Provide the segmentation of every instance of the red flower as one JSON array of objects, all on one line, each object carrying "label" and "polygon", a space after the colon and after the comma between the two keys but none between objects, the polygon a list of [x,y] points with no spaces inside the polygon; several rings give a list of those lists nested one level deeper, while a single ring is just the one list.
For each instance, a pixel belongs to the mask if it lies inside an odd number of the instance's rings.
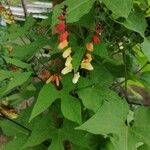
[{"label": "red flower", "polygon": [[67,40],[68,36],[68,32],[66,31],[59,36],[59,41],[63,42],[63,41]]},{"label": "red flower", "polygon": [[61,15],[57,17],[57,19],[62,20],[66,19],[65,18],[65,16],[63,15]]},{"label": "red flower", "polygon": [[58,25],[57,23],[56,29],[59,31],[61,31],[65,29],[65,24],[63,23],[59,23]]},{"label": "red flower", "polygon": [[93,35],[92,39],[94,43],[99,43],[100,42],[100,38],[98,36],[94,35]]}]

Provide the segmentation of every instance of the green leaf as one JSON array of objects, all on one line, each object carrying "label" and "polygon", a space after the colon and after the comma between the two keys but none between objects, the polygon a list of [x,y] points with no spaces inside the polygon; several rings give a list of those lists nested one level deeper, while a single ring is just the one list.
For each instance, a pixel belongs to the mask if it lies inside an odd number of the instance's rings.
[{"label": "green leaf", "polygon": [[108,69],[105,68],[103,64],[95,64],[93,65],[94,69],[90,74],[90,79],[92,84],[93,83],[102,87],[108,87],[113,83],[114,79],[114,78],[111,73],[110,73]]},{"label": "green leaf", "polygon": [[78,99],[75,98],[71,96],[67,96],[63,93],[61,100],[62,101],[61,105],[61,109],[63,113],[64,116],[69,119],[73,121],[75,121],[80,124],[81,124],[81,106],[78,100]]},{"label": "green leaf", "polygon": [[37,40],[29,44],[21,46],[18,46],[14,47],[14,48],[13,52],[9,55],[11,56],[22,60],[25,59],[31,58],[33,55],[46,45],[47,45],[48,41],[46,38],[39,37]]},{"label": "green leaf", "polygon": [[37,100],[33,109],[30,119],[30,121],[35,117],[41,113],[45,110],[57,99],[61,99],[61,106],[62,112],[64,116],[65,117],[70,120],[73,121],[77,122],[77,123],[81,124],[81,105],[78,99],[75,98],[70,95],[70,93],[73,89],[72,77],[70,76],[65,76],[66,79],[63,79],[63,89],[59,91],[58,92],[52,84],[48,84],[44,86],[40,92]]},{"label": "green leaf", "polygon": [[145,56],[150,63],[150,52],[149,48],[150,46],[150,42],[149,38],[145,38],[143,43],[141,45],[142,50]]},{"label": "green leaf", "polygon": [[67,22],[69,23],[76,22],[83,16],[89,12],[93,5],[94,1],[90,0],[73,0],[69,1],[71,0],[66,0],[66,1],[60,4],[55,6],[53,11],[52,22],[52,27],[56,25],[59,21],[57,18],[57,16],[61,15],[62,11],[61,7],[62,8],[65,4],[66,5],[68,6],[67,11]]},{"label": "green leaf", "polygon": [[82,125],[77,129],[83,129],[95,134],[102,133],[100,134],[106,135],[104,134],[117,133],[118,131],[118,130],[123,123],[124,125],[124,122],[128,113],[128,108],[127,104],[120,99],[115,93],[111,92],[112,97],[111,98],[111,99],[106,98],[106,100],[103,104],[99,109],[95,115]]},{"label": "green leaf", "polygon": [[35,117],[47,109],[58,97],[58,94],[60,93],[57,92],[52,84],[45,84],[39,93],[39,95],[35,104],[33,110],[31,114],[31,116],[29,120],[30,121]]},{"label": "green leaf", "polygon": [[73,63],[74,72],[77,72],[79,68],[84,55],[86,50],[85,48],[80,48],[75,50],[75,54],[73,56],[72,65]]},{"label": "green leaf", "polygon": [[105,4],[107,8],[111,10],[112,12],[118,16],[127,18],[130,12],[133,5],[133,0],[112,0],[114,1],[110,0],[99,0],[101,1]]},{"label": "green leaf", "polygon": [[12,140],[3,146],[2,145],[1,150],[13,150],[11,149],[18,150],[24,150],[21,148],[24,143],[26,142],[27,138],[27,136],[19,135],[21,136],[14,137],[13,140]]},{"label": "green leaf", "polygon": [[144,84],[145,87],[149,89],[150,92],[150,72],[145,72],[143,73],[142,73],[140,77],[140,81]]},{"label": "green leaf", "polygon": [[8,28],[9,35],[8,38],[12,40],[13,40],[21,36],[23,36],[28,33],[28,32],[31,26],[32,27],[36,21],[32,16],[31,14],[27,19],[24,25],[21,27],[17,24],[14,24],[9,27],[11,28]]},{"label": "green leaf", "polygon": [[[57,149],[62,150],[60,149],[64,150],[64,148],[62,148],[62,142],[65,140],[67,140],[74,144],[75,144],[87,150],[91,150],[94,144],[93,139],[93,138],[90,134],[86,134],[88,133],[82,131],[78,131],[73,128],[77,127],[73,124],[65,120],[64,125],[63,123],[63,128],[58,130],[58,132],[59,133],[55,134],[55,138],[53,140],[52,138],[52,143],[50,147],[49,146],[49,150],[59,150]],[[78,140],[79,139],[81,140]]]},{"label": "green leaf", "polygon": [[80,90],[77,92],[83,103],[85,107],[89,109],[95,111],[93,112],[97,112],[97,110],[101,107],[102,103],[105,99],[106,98],[105,95],[105,91],[101,89],[99,89],[95,87],[91,87],[87,88],[84,88]]},{"label": "green leaf", "polygon": [[29,137],[27,141],[23,147],[23,148],[32,147],[38,145],[48,139],[51,138],[57,134],[57,129],[56,129],[51,125],[51,121],[52,121],[49,114],[45,115],[47,116],[44,116],[39,120],[38,121],[33,128],[31,136]]},{"label": "green leaf", "polygon": [[6,63],[15,65],[16,66],[24,69],[29,67],[30,65],[26,63],[24,63],[24,62],[14,58],[8,58],[10,57],[3,56],[4,60],[5,58]]},{"label": "green leaf", "polygon": [[97,44],[94,45],[94,49],[93,54],[99,56],[103,58],[107,58],[108,56],[108,52],[105,44],[103,39],[101,39],[101,42]]},{"label": "green leaf", "polygon": [[143,37],[144,37],[144,33],[146,29],[147,25],[145,18],[145,14],[144,14],[141,12],[134,12],[130,13],[129,17],[122,23],[120,24],[122,24],[127,28],[133,31],[137,32]]},{"label": "green leaf", "polygon": [[22,135],[27,136],[28,135],[28,131],[27,131],[19,126],[7,120],[4,120],[0,122],[0,126],[4,134],[8,136],[15,136]]},{"label": "green leaf", "polygon": [[109,136],[115,148],[115,150],[127,150],[127,149],[131,150],[135,150],[136,148],[137,143],[142,142],[148,145],[150,145],[150,137],[149,133],[150,129],[149,125],[150,121],[149,117],[150,109],[148,108],[141,107],[137,109],[136,108],[135,115],[134,124],[131,126],[127,126],[125,123],[129,110],[127,103],[122,100],[116,95],[112,93],[112,98],[104,102],[104,103],[95,115],[82,125],[76,129],[85,130],[94,134],[100,134]]},{"label": "green leaf", "polygon": [[4,70],[0,70],[0,81],[2,81],[9,78],[14,76],[14,73],[10,71]]},{"label": "green leaf", "polygon": [[31,72],[25,72],[23,73],[18,73],[14,74],[14,75],[13,79],[9,82],[5,91],[1,93],[0,94],[2,95],[6,94],[15,88],[22,85],[24,83],[28,80],[31,75]]}]

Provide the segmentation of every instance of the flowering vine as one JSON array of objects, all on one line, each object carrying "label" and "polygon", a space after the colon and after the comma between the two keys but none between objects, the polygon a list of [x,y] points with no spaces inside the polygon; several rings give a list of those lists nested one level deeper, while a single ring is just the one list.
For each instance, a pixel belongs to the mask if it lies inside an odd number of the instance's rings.
[{"label": "flowering vine", "polygon": [[[59,35],[58,40],[58,49],[63,50],[62,57],[67,60],[65,60],[65,66],[62,70],[61,73],[64,75],[69,73],[73,71],[72,59],[72,49],[69,43],[69,34],[67,28],[66,22],[67,10],[67,6],[64,6],[62,13],[57,18],[59,21],[60,22],[56,25],[56,29]],[[91,63],[93,59],[92,57],[92,53],[94,50],[94,44],[96,44],[100,43],[100,39],[99,36],[102,32],[100,25],[96,25],[95,29],[90,42],[86,43],[86,52],[83,59],[82,60],[80,65],[80,69],[85,69],[90,71],[94,69]],[[75,73],[74,72],[74,76],[72,80],[75,85],[78,81],[80,77],[80,75],[79,71]]]},{"label": "flowering vine", "polygon": [[71,53],[72,55],[72,49],[70,45],[69,44],[69,34],[67,30],[66,21],[66,17],[67,13],[66,8],[67,10],[67,6],[64,6],[62,14],[56,18],[61,22],[56,25],[56,30],[57,30],[59,34],[58,43],[59,41],[58,48],[58,49],[63,50],[63,52],[62,57],[67,60],[65,62],[65,66],[62,70],[61,73],[65,75],[65,74],[69,74],[67,73],[72,72],[73,68],[72,62],[72,58]]}]

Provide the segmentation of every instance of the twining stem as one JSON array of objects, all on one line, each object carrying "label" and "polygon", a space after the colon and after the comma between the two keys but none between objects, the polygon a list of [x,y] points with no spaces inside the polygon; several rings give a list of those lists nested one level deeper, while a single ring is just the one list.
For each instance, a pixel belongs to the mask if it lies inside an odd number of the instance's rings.
[{"label": "twining stem", "polygon": [[127,61],[126,52],[124,48],[122,52],[124,65],[125,77],[125,82],[124,80],[125,84],[124,88],[125,94],[124,92],[126,100],[128,101],[128,87],[127,89],[128,83],[127,84],[128,80],[127,66]]},{"label": "twining stem", "polygon": [[17,125],[25,130],[29,132],[30,135],[31,133],[33,131],[28,128],[17,122],[3,115],[0,116],[1,118],[2,116],[2,118],[7,120]]}]

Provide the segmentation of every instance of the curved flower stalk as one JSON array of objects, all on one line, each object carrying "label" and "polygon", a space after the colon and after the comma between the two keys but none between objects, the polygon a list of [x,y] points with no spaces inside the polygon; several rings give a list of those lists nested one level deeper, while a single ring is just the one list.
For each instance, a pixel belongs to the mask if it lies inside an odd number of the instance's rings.
[{"label": "curved flower stalk", "polygon": [[69,37],[68,39],[69,34],[66,28],[66,8],[65,8],[60,16],[57,17],[57,18],[60,22],[60,23],[56,25],[56,28],[59,33],[59,36],[58,41],[59,39],[58,49],[63,50],[63,52],[62,57],[67,60],[65,62],[65,66],[62,70],[61,73],[64,75],[69,73],[72,72],[73,68],[72,62],[72,58],[71,53],[72,55],[72,49],[69,45]]},{"label": "curved flower stalk", "polygon": [[94,44],[96,44],[100,43],[100,41],[99,34],[100,36],[102,31],[99,25],[96,25],[95,31],[92,37],[92,41],[87,43],[86,44],[86,52],[85,56],[82,61],[80,67],[81,65],[81,69],[85,69],[91,71],[94,69],[91,63],[92,61],[92,54],[91,54],[94,50]]}]

